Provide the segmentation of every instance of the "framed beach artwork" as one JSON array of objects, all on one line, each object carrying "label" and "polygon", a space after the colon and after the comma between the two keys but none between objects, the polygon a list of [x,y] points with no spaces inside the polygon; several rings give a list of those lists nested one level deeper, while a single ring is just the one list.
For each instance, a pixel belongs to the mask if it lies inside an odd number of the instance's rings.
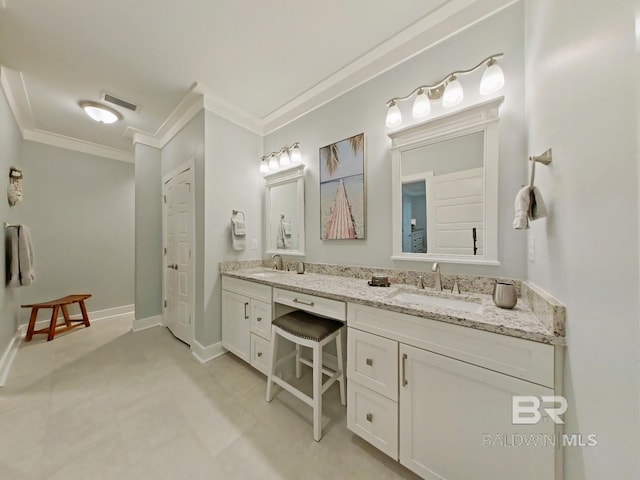
[{"label": "framed beach artwork", "polygon": [[365,158],[364,133],[356,135],[321,148],[319,152],[320,172],[320,198],[321,240],[342,240],[365,239],[366,235],[365,202],[365,187],[364,162]]}]

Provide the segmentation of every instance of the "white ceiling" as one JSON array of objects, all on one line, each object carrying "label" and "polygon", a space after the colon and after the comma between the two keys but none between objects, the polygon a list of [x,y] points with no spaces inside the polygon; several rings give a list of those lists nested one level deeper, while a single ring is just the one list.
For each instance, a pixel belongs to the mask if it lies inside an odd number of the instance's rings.
[{"label": "white ceiling", "polygon": [[[34,139],[69,137],[117,151],[132,152],[132,140],[122,135],[127,127],[154,135],[196,83],[259,130],[270,131],[351,88],[483,16],[514,1],[505,0],[181,0],[4,0],[5,8],[0,8],[0,62],[4,67],[3,84],[24,134],[26,129]],[[142,106],[139,114],[118,108],[125,120],[112,125],[99,125],[88,119],[77,105],[79,100],[99,100],[102,90]]]}]

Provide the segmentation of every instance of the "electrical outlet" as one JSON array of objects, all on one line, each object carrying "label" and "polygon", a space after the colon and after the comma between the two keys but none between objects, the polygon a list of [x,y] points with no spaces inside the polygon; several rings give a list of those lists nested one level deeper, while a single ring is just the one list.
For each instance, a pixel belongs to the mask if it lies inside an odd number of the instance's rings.
[{"label": "electrical outlet", "polygon": [[258,242],[257,239],[253,238],[255,239],[251,239],[251,249],[253,250],[257,250],[258,246]]},{"label": "electrical outlet", "polygon": [[529,234],[528,245],[529,256],[529,260],[531,263],[535,263],[535,237],[533,234]]}]

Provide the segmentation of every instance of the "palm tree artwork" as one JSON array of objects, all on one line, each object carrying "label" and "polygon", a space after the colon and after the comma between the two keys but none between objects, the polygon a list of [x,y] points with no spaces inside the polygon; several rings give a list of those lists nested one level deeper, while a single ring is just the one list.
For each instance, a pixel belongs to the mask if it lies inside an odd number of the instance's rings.
[{"label": "palm tree artwork", "polygon": [[365,239],[364,178],[364,134],[362,133],[321,148],[320,153],[321,239],[325,240],[346,239]]}]

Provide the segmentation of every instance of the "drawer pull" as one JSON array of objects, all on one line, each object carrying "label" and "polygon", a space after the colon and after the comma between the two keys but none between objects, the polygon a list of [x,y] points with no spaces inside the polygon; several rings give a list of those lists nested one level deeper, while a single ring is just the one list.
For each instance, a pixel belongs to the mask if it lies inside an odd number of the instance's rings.
[{"label": "drawer pull", "polygon": [[257,322],[261,322],[262,321],[262,317],[257,317]]},{"label": "drawer pull", "polygon": [[372,413],[368,413],[366,416],[366,419],[368,422],[372,422],[373,420],[373,415]]},{"label": "drawer pull", "polygon": [[297,299],[299,298],[295,298],[292,300],[296,303],[298,303],[309,306],[314,306],[314,302],[308,302],[301,300]]},{"label": "drawer pull", "polygon": [[407,386],[408,382],[406,378],[406,361],[408,357],[407,354],[403,354],[402,357],[402,386]]},{"label": "drawer pull", "polygon": [[249,304],[250,303],[246,302],[244,304],[244,318],[247,319],[249,318],[247,311]]},{"label": "drawer pull", "polygon": [[262,356],[262,352],[257,352],[257,357],[261,357]]},{"label": "drawer pull", "polygon": [[366,365],[371,366],[373,365],[373,359],[369,358],[367,358],[366,361]]}]

